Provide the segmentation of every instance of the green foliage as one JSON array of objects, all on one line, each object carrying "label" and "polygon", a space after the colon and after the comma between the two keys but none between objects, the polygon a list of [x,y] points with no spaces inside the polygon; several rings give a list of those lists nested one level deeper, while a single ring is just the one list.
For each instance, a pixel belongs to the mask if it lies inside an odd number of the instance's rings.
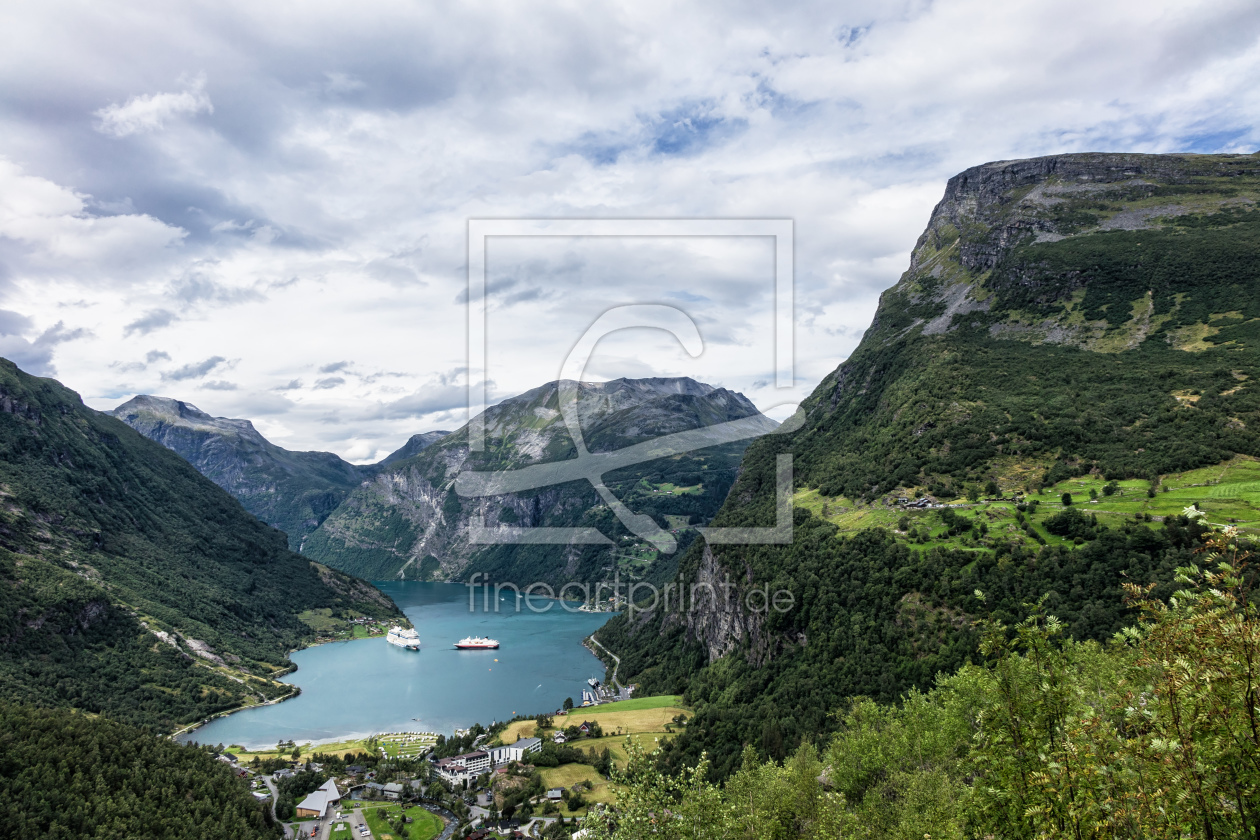
[{"label": "green foliage", "polygon": [[298,551],[304,538],[338,506],[349,491],[375,472],[375,467],[351,465],[330,452],[292,452],[271,444],[247,423],[218,420],[199,414],[189,405],[159,398],[139,397],[110,412],[141,433],[180,454],[215,483],[234,495],[249,513],[287,534],[290,548]]},{"label": "green foliage", "polygon": [[281,837],[280,828],[268,826],[264,810],[233,771],[204,750],[182,746],[121,723],[71,712],[0,703],[0,798],[5,803],[4,836],[37,837],[53,840],[82,840],[88,838],[123,838],[167,840],[214,838],[245,840]]},{"label": "green foliage", "polygon": [[1179,592],[1167,600],[1155,599],[1150,588],[1126,583],[1126,594],[1141,619],[1106,644],[1064,640],[1065,625],[1037,604],[1013,629],[995,618],[980,622],[982,663],[969,664],[925,693],[912,691],[897,705],[882,705],[864,697],[851,702],[839,728],[821,755],[806,743],[786,762],[763,761],[748,747],[722,789],[712,785],[706,756],[672,777],[631,742],[616,809],[589,822],[595,837],[624,840],[655,837],[722,838],[863,838],[867,840],[994,837],[1048,840],[1170,840],[1191,837],[1254,837],[1260,829],[1260,711],[1259,707],[1260,613],[1248,594],[1254,578],[1230,533],[1212,536],[1205,564],[1178,569]]},{"label": "green foliage", "polygon": [[[665,745],[661,754],[671,768],[694,762],[707,749],[716,778],[725,778],[738,767],[743,743],[762,747],[762,756],[790,754],[803,742],[817,743],[840,724],[831,712],[861,694],[889,704],[913,687],[930,688],[939,672],[950,673],[977,659],[979,639],[971,617],[988,614],[1013,625],[1027,617],[1026,603],[1046,595],[1046,607],[1060,616],[1072,638],[1103,640],[1133,619],[1122,602],[1125,582],[1160,583],[1159,594],[1169,595],[1175,568],[1190,562],[1205,530],[1201,523],[1173,517],[1158,531],[1126,521],[1107,529],[1074,510],[1095,536],[1079,547],[1053,545],[1031,552],[1020,547],[986,551],[933,548],[915,551],[881,530],[837,537],[833,526],[798,511],[793,545],[727,547],[723,557],[750,571],[757,584],[795,594],[792,610],[766,614],[761,631],[786,642],[769,660],[755,648],[738,649],[710,665],[706,651],[663,614],[616,618],[599,632],[600,641],[621,656],[621,673],[631,676],[644,694],[684,692],[685,702],[697,711],[685,730]],[[703,553],[696,547],[684,560],[682,580],[694,580]],[[975,590],[986,592],[986,603],[976,599]]]},{"label": "green foliage", "polygon": [[[7,697],[46,705],[75,707],[166,730],[255,698],[269,699],[289,690],[268,679],[287,664],[287,652],[314,637],[297,614],[315,608],[394,616],[398,610],[380,593],[340,573],[318,567],[287,550],[284,535],[252,518],[238,503],[173,452],[141,436],[120,421],[86,408],[75,394],[51,380],[26,376],[9,362],[0,360],[0,465],[0,583],[8,594],[0,602],[0,688]],[[189,639],[208,646],[209,653],[245,677],[243,684],[212,669]],[[151,631],[165,632],[170,643],[159,640]]]},{"label": "green foliage", "polygon": [[[1152,496],[1164,477],[1260,452],[1260,213],[1220,209],[1224,195],[1260,195],[1260,178],[1253,158],[1142,160],[1134,163],[1152,183],[1100,184],[1095,192],[1065,191],[1050,204],[1023,200],[1034,182],[1060,189],[1077,161],[1064,162],[1054,176],[1023,172],[1023,187],[974,186],[991,193],[953,197],[938,208],[909,273],[883,296],[875,321],[856,351],[803,402],[804,425],[792,433],[754,440],[715,526],[768,526],[775,521],[775,464],[779,454],[792,454],[796,497],[818,506],[795,510],[793,542],[786,546],[694,546],[681,558],[677,580],[686,586],[701,575],[730,576],[737,601],[752,587],[792,592],[794,608],[758,616],[725,604],[713,615],[658,614],[613,620],[599,637],[623,659],[619,677],[651,693],[683,691],[697,715],[662,751],[667,767],[691,766],[706,749],[715,780],[735,773],[745,742],[776,758],[836,731],[840,722],[829,714],[861,694],[884,704],[980,658],[974,617],[988,613],[1011,627],[1029,617],[1025,604],[1042,598],[1073,641],[1104,640],[1132,619],[1121,599],[1123,583],[1156,584],[1159,598],[1169,595],[1175,568],[1189,563],[1205,529],[1173,514],[1158,531],[1114,516],[1098,519],[1062,496],[1065,512],[1039,518],[1025,501],[1009,532],[992,530],[985,511],[907,511],[909,529],[838,532],[829,522],[840,503],[878,512],[889,528],[897,519],[895,496],[976,497],[978,487],[1035,491],[1085,477],[1115,488],[1124,480],[1150,482]],[[1172,220],[1155,217],[1148,229],[1099,232],[1094,224],[1124,211],[1151,218],[1153,199],[1166,196],[1205,212]],[[1037,244],[1033,230],[1060,234]]]}]

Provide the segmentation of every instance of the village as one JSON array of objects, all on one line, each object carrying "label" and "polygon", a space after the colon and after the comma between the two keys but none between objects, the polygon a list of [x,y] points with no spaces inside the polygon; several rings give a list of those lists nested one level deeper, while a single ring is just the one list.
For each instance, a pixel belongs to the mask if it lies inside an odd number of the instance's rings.
[{"label": "village", "polygon": [[556,712],[494,724],[488,729],[479,724],[448,737],[432,732],[381,733],[358,741],[313,745],[282,741],[273,748],[252,751],[236,745],[221,749],[219,760],[230,765],[285,828],[285,838],[316,838],[320,840],[445,840],[465,836],[480,840],[524,837],[551,838],[581,837],[581,823],[591,808],[616,800],[609,781],[614,769],[625,765],[627,737],[649,750],[684,727],[690,714],[673,696],[616,699],[631,692],[595,684],[583,694],[583,706],[568,700]]}]

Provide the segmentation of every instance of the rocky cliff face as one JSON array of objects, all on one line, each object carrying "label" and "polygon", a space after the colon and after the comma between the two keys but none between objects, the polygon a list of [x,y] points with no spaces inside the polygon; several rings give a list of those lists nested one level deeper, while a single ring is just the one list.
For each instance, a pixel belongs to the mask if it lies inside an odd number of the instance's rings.
[{"label": "rocky cliff face", "polygon": [[[1177,217],[1256,207],[1251,193],[1260,168],[1259,156],[1080,154],[990,163],[974,167],[951,178],[913,252],[909,269],[881,302],[870,332],[875,333],[889,320],[900,323],[899,312],[915,309],[912,327],[932,336],[957,327],[967,313],[990,311],[996,302],[992,294],[1004,283],[1033,284],[1026,266],[1022,277],[994,276],[1019,270],[1003,263],[1020,247],[1116,231],[1132,231],[1167,228]],[[1097,321],[1072,323],[1070,311],[1045,319],[1028,318],[1024,312],[1012,312],[1010,322],[991,325],[995,336],[1101,349],[1109,327]],[[1085,277],[1070,278],[1071,288],[1056,287],[1052,292],[1059,300],[1084,287]]]},{"label": "rocky cliff face", "polygon": [[[469,542],[474,515],[480,515],[486,527],[572,527],[611,522],[612,516],[586,481],[547,486],[530,491],[505,493],[480,500],[461,499],[454,489],[456,477],[465,470],[507,470],[575,458],[576,449],[559,409],[559,383],[553,382],[500,403],[485,412],[486,452],[470,455],[467,427],[428,445],[414,457],[397,459],[352,494],[307,542],[306,553],[330,565],[374,579],[393,577],[444,578],[462,574],[485,548]],[[601,454],[674,433],[751,417],[763,433],[776,427],[742,395],[686,379],[622,379],[604,383],[577,383],[578,413],[587,450]],[[723,447],[712,465],[703,452],[679,456],[650,475],[641,469],[611,476],[632,495],[649,496],[658,508],[666,496],[680,505],[678,513],[660,512],[658,525],[676,515],[672,530],[703,523],[723,497],[734,473],[717,462],[736,456],[745,443]],[[581,549],[548,546],[533,548],[548,556],[531,558],[528,571],[547,581],[574,574],[595,560],[580,561]],[[519,558],[501,557],[486,569],[508,580],[526,572]],[[616,556],[637,553],[619,542],[615,549],[604,549],[602,566],[616,567]],[[666,473],[686,483],[665,481]],[[639,545],[638,555],[652,553]],[[512,555],[516,547],[499,549]]]},{"label": "rocky cliff face", "polygon": [[[871,326],[853,355],[823,380],[803,406],[808,417],[800,432],[758,440],[745,455],[742,474],[713,524],[768,524],[774,453],[793,452],[798,499],[812,502],[811,515],[849,527],[826,509],[854,514],[894,507],[897,497],[955,498],[990,481],[1001,491],[1023,493],[1073,474],[1142,479],[1219,462],[1234,455],[1259,456],[1260,399],[1253,385],[1260,368],[1260,155],[1166,155],[1082,154],[983,164],[951,177],[900,280],[883,294]],[[764,663],[819,633],[806,618],[776,621],[774,629],[743,607],[738,591],[730,597],[702,600],[690,611],[626,622],[621,644],[651,646],[683,629],[683,642],[702,646],[710,663],[739,650],[752,663]],[[728,574],[741,585],[791,576],[819,551],[816,543],[768,550],[723,546],[696,548],[684,565],[688,582]]]},{"label": "rocky cliff face", "polygon": [[449,431],[439,430],[414,435],[400,448],[380,461],[378,466],[385,466],[414,457],[429,446],[450,434]]},{"label": "rocky cliff face", "polygon": [[372,468],[355,466],[328,452],[291,452],[268,442],[248,420],[213,417],[187,402],[156,396],[140,395],[109,412],[145,436],[180,454],[203,474],[236,497],[251,514],[288,534],[290,547],[298,551],[305,537],[340,504],[350,489],[372,474]]}]

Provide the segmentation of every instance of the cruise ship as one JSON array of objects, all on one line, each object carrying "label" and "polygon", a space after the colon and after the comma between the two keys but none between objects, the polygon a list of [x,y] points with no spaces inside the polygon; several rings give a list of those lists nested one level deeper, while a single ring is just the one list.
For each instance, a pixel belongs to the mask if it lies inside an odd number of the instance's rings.
[{"label": "cruise ship", "polygon": [[467,637],[454,644],[457,649],[497,649],[499,646],[499,641],[486,637]]},{"label": "cruise ship", "polygon": [[387,636],[387,641],[391,644],[408,649],[414,650],[418,650],[420,646],[420,641],[417,630],[410,628],[404,628],[392,626]]}]

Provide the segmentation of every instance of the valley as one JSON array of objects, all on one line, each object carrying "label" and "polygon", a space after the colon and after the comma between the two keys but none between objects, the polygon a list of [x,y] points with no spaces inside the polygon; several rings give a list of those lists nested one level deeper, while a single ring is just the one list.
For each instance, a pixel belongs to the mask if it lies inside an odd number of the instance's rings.
[{"label": "valley", "polygon": [[[607,472],[601,479],[620,505],[646,517],[632,532],[585,478],[514,491],[505,475],[579,459],[581,450],[558,408],[562,383],[550,382],[486,409],[486,451],[471,452],[469,427],[416,434],[379,464],[352,465],[329,453],[287,451],[268,442],[247,420],[216,418],[179,399],[139,396],[105,415],[86,408],[74,393],[3,363],[0,399],[0,571],[10,586],[0,678],[8,697],[218,743],[243,762],[279,774],[312,754],[337,767],[364,753],[418,782],[428,775],[422,755],[472,761],[477,750],[541,739],[538,757],[498,780],[435,765],[441,806],[470,817],[461,778],[491,798],[480,816],[547,814],[552,829],[603,806],[631,816],[643,797],[742,796],[747,787],[804,789],[813,827],[887,821],[889,826],[1005,825],[1008,818],[961,813],[955,801],[1001,809],[968,780],[1014,772],[1009,755],[958,735],[966,719],[1002,740],[1001,702],[1041,715],[1058,703],[1046,689],[1123,705],[1126,679],[1149,679],[1162,633],[1176,635],[1182,658],[1221,670],[1228,697],[1242,678],[1229,657],[1214,666],[1185,632],[1193,621],[1233,655],[1253,642],[1247,558],[1260,530],[1260,211],[1260,170],[1251,156],[1073,155],[982,165],[952,178],[900,281],[887,291],[859,347],[801,404],[801,425],[784,434],[743,395],[682,377],[574,383],[581,442],[591,453],[612,453],[681,432],[698,433],[699,446]],[[465,609],[464,577],[506,586],[627,580],[656,586],[699,580],[719,585],[687,606],[609,602],[534,614]],[[775,520],[776,463],[793,455],[791,543],[708,545],[700,527],[763,527]],[[473,537],[482,527],[516,535],[539,527],[598,530],[603,544],[486,544]],[[635,699],[551,714],[613,664]],[[932,759],[915,765],[893,742],[925,721]],[[394,624],[414,624],[426,643],[421,653],[389,647],[379,636]],[[472,632],[503,638],[490,658],[443,645]],[[792,593],[790,608],[756,610],[743,595],[757,588]],[[1059,668],[999,703],[998,692],[1051,660]],[[1238,704],[1208,693],[1213,715],[1234,727]],[[860,768],[873,744],[883,751],[880,783]],[[1026,782],[1014,799],[1058,814]],[[706,429],[733,422],[747,433],[731,442]],[[598,629],[600,662],[577,643]],[[485,492],[467,492],[475,473],[494,473]],[[1045,724],[1053,751],[1068,717]],[[1111,738],[1102,723],[1072,738]],[[1208,626],[1222,615],[1239,617],[1238,628]]]}]

